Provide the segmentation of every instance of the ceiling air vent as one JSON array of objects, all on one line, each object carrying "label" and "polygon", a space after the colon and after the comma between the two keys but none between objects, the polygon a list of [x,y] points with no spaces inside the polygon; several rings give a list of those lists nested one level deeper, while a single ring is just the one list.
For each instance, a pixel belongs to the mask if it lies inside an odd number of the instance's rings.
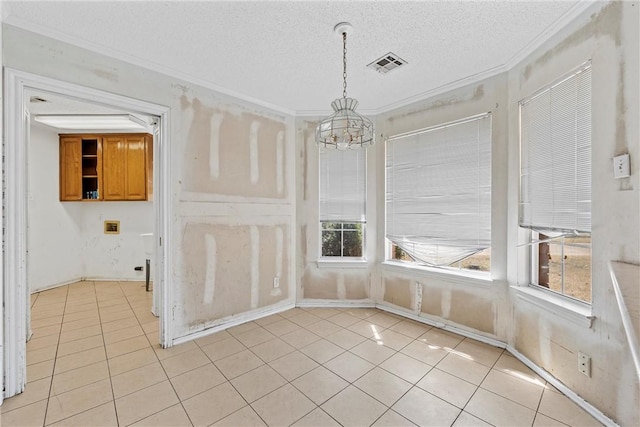
[{"label": "ceiling air vent", "polygon": [[399,57],[399,56],[391,52],[389,52],[366,66],[382,74],[385,74],[399,67],[407,64],[407,62]]}]

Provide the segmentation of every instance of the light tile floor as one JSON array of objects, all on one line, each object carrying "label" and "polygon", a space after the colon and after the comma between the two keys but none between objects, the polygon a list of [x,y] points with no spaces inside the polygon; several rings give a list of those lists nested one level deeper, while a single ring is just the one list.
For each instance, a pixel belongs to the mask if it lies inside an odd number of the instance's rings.
[{"label": "light tile floor", "polygon": [[504,350],[374,309],[297,308],[251,322],[166,350],[158,347],[158,320],[150,314],[151,295],[140,282],[80,282],[32,295],[32,340],[27,344],[28,384],[24,393],[6,400],[0,409],[2,426],[34,425],[97,426],[134,425],[163,426],[216,425],[227,426],[282,425],[313,426],[362,425],[391,426],[431,425],[476,426],[484,425],[529,426],[564,425],[580,426],[600,424]]}]

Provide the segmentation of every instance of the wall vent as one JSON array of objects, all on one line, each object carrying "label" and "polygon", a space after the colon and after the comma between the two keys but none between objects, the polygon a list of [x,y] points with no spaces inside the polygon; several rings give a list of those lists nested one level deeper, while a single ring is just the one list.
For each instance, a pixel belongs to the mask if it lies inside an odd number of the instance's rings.
[{"label": "wall vent", "polygon": [[407,64],[407,62],[399,57],[399,56],[391,52],[390,52],[375,60],[366,66],[382,74],[385,74],[395,69]]},{"label": "wall vent", "polygon": [[120,221],[111,220],[108,220],[104,221],[104,234],[120,234]]}]

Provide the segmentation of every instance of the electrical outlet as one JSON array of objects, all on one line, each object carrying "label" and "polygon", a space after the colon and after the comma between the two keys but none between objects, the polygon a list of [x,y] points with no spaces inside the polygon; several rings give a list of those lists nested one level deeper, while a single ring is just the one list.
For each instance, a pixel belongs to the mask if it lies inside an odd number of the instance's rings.
[{"label": "electrical outlet", "polygon": [[591,357],[581,352],[579,352],[578,355],[578,371],[588,377],[591,377]]},{"label": "electrical outlet", "polygon": [[280,284],[280,280],[279,276],[274,276],[273,281],[273,288],[279,288]]},{"label": "electrical outlet", "polygon": [[614,157],[613,161],[614,169],[614,178],[618,179],[619,178],[624,178],[630,176],[630,163],[629,154],[625,154]]}]

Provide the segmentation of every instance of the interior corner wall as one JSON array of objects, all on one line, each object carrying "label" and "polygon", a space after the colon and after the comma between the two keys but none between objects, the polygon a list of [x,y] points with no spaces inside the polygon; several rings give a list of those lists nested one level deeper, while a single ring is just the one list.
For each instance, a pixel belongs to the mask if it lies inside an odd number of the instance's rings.
[{"label": "interior corner wall", "polygon": [[[168,203],[173,216],[168,218],[171,259],[166,285],[171,288],[172,300],[167,302],[174,317],[170,339],[176,339],[239,319],[244,319],[252,313],[295,304],[295,282],[293,260],[295,235],[294,125],[292,116],[173,77],[3,23],[3,66],[155,104],[169,106],[169,173],[171,178]],[[273,287],[276,276],[280,287]]]},{"label": "interior corner wall", "polygon": [[[507,87],[506,72],[474,83],[383,114],[378,117],[379,131],[387,137],[430,127],[489,112],[492,118],[492,219],[491,280],[490,284],[467,279],[459,276],[433,273],[381,264],[378,271],[378,302],[405,312],[502,341],[506,340],[508,325],[506,267],[507,252],[506,237],[507,202],[504,196],[507,191],[507,173],[506,158],[508,119]],[[377,180],[377,210],[384,213],[385,205],[385,148],[383,143],[375,147],[378,161],[376,168],[379,173]],[[384,239],[378,239],[377,249],[380,259],[384,261],[385,247]],[[378,221],[378,230],[385,230],[384,220],[381,216]]]},{"label": "interior corner wall", "polygon": [[[445,275],[429,274],[384,265],[384,239],[377,238],[373,249],[366,252],[376,266],[359,271],[345,268],[324,269],[317,266],[319,243],[317,150],[313,142],[313,121],[297,121],[298,175],[304,178],[298,189],[299,263],[300,296],[348,302],[344,295],[346,282],[356,290],[368,279],[369,287],[366,296],[377,303],[505,342],[548,372],[606,415],[622,425],[640,424],[636,408],[640,389],[622,327],[607,268],[609,259],[640,264],[639,163],[632,160],[631,178],[613,180],[611,158],[628,152],[632,159],[640,158],[638,122],[638,9],[638,2],[595,3],[601,11],[583,14],[515,67],[497,76],[379,115],[376,119],[379,133],[389,136],[459,119],[488,111],[492,112],[492,253],[490,285]],[[594,326],[590,329],[573,323],[556,314],[517,297],[514,286],[526,284],[517,279],[524,269],[520,246],[522,234],[518,227],[519,155],[518,102],[561,77],[591,58],[593,68],[593,194],[592,273]],[[369,153],[368,187],[375,189],[375,212],[384,212],[384,144],[378,144]],[[592,356],[593,369],[591,379],[580,374],[576,368],[578,350]],[[378,215],[375,230],[385,230],[383,215]]]},{"label": "interior corner wall", "polygon": [[59,198],[59,149],[58,136],[54,129],[36,123],[31,125],[28,151],[28,215],[27,246],[28,250],[27,275],[31,292],[78,280],[84,277],[83,246],[79,221],[81,213],[78,209],[81,203],[60,203]]},{"label": "interior corner wall", "polygon": [[315,142],[315,128],[318,122],[311,119],[297,118],[296,123],[296,175],[302,178],[296,188],[298,244],[299,249],[296,255],[297,279],[297,300],[320,300],[326,303],[372,303],[374,299],[372,284],[378,260],[376,254],[377,228],[376,201],[377,194],[376,185],[377,168],[376,151],[367,149],[367,194],[365,235],[365,257],[367,261],[361,265],[319,264],[321,245],[320,240],[321,236],[319,216],[319,150]]},{"label": "interior corner wall", "polygon": [[[609,260],[640,264],[640,165],[638,80],[639,70],[639,3],[635,2],[596,3],[599,10],[584,15],[565,28],[509,72],[509,103],[511,111],[510,123],[517,123],[518,102],[560,78],[586,61],[591,59],[592,75],[592,310],[595,319],[591,328],[571,322],[553,312],[512,295],[513,329],[509,344],[608,416],[621,425],[639,425],[640,419],[637,403],[640,399],[640,387],[624,332],[607,265]],[[509,248],[509,282],[515,285],[518,281],[518,249],[517,204],[518,190],[515,184],[509,188]],[[518,128],[512,125],[509,137],[509,183],[517,183],[519,179],[518,162]],[[612,157],[629,152],[631,160],[631,178],[613,179]],[[577,367],[577,352],[584,352],[592,358],[591,378],[579,373]],[[620,283],[623,291],[634,283]]]}]

